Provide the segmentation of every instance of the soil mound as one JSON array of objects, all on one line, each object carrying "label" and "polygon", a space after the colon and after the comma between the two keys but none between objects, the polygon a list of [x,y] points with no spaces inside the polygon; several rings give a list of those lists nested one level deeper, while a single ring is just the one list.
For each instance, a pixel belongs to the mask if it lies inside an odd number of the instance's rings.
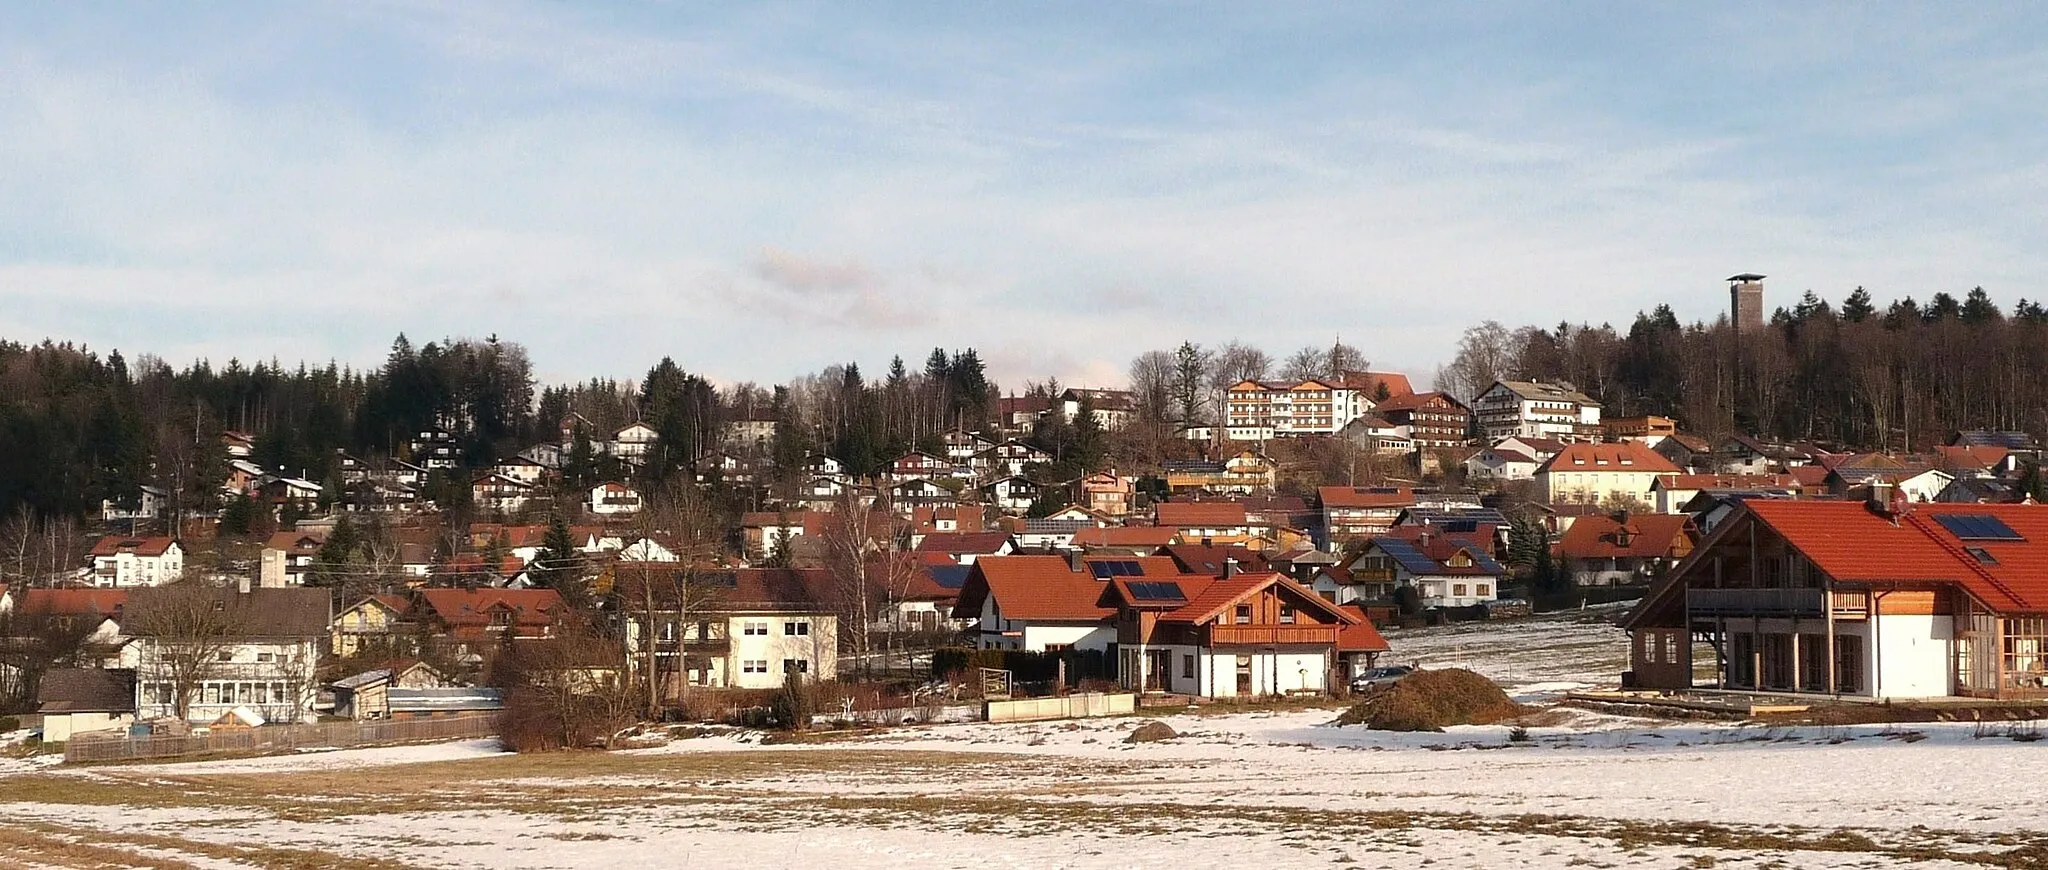
[{"label": "soil mound", "polygon": [[1451,725],[1488,724],[1521,716],[1527,710],[1514,702],[1491,680],[1465,669],[1420,670],[1392,684],[1373,688],[1337,719],[1339,725],[1363,724],[1372,729],[1396,731],[1440,731]]},{"label": "soil mound", "polygon": [[1125,740],[1126,743],[1147,743],[1173,739],[1179,736],[1171,727],[1163,723],[1155,721],[1149,721],[1135,728]]}]

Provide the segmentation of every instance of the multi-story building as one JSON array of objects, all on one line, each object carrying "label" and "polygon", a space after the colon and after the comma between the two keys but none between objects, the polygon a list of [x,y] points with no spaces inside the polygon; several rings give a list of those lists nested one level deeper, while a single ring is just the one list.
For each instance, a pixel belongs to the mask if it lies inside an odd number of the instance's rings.
[{"label": "multi-story building", "polygon": [[1419,449],[1428,449],[1463,446],[1471,442],[1471,410],[1444,392],[1428,392],[1394,397],[1378,404],[1373,411],[1391,423]]},{"label": "multi-story building", "polygon": [[[618,605],[626,620],[626,642],[633,668],[645,668],[646,641],[652,641],[657,681],[666,700],[678,697],[683,685],[762,689],[781,687],[790,674],[810,681],[836,678],[839,630],[832,576],[824,569],[743,569],[693,573],[675,564],[622,566],[618,573]],[[880,609],[884,597],[877,591],[874,601]]]},{"label": "multi-story building", "polygon": [[183,570],[183,547],[171,537],[138,537],[108,536],[99,540],[90,553],[93,562],[92,581],[95,586],[104,587],[155,586],[178,578]]},{"label": "multi-story building", "polygon": [[1639,441],[1609,443],[1571,443],[1539,467],[1534,476],[1538,500],[1552,503],[1569,502],[1624,507],[1632,503],[1646,510],[1655,502],[1653,487],[1660,476],[1677,475],[1681,471],[1667,459]]},{"label": "multi-story building", "polygon": [[1370,487],[1326,486],[1319,489],[1328,541],[1333,548],[1346,541],[1367,538],[1387,532],[1392,527],[1402,511],[1416,505],[1415,493],[1407,487]]},{"label": "multi-story building", "polygon": [[1269,381],[1245,380],[1227,390],[1226,432],[1229,439],[1242,441],[1261,441],[1307,434],[1330,435],[1371,406],[1370,400],[1321,380],[1310,379],[1298,381]]},{"label": "multi-story building", "polygon": [[1490,442],[1515,435],[1571,441],[1593,441],[1601,436],[1601,404],[1569,384],[1515,381],[1497,381],[1472,401],[1472,412],[1481,435]]},{"label": "multi-story building", "polygon": [[[239,588],[177,584],[138,591],[129,598],[121,624],[136,646],[137,712],[142,719],[177,715],[182,708],[187,720],[196,723],[214,722],[238,707],[247,707],[271,722],[311,721],[317,688],[316,667],[321,648],[328,643],[331,606],[328,590],[307,588],[251,588],[246,579]],[[197,620],[195,613],[213,614]]]}]

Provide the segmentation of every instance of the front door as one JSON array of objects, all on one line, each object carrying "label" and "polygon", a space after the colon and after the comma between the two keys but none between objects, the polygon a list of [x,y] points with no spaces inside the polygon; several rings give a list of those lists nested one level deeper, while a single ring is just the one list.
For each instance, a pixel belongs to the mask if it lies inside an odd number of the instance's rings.
[{"label": "front door", "polygon": [[1168,692],[1172,691],[1170,674],[1171,652],[1166,650],[1147,650],[1147,687],[1155,691]]},{"label": "front door", "polygon": [[1252,694],[1252,657],[1248,655],[1237,655],[1236,660],[1236,673],[1237,695],[1242,696],[1248,696]]}]

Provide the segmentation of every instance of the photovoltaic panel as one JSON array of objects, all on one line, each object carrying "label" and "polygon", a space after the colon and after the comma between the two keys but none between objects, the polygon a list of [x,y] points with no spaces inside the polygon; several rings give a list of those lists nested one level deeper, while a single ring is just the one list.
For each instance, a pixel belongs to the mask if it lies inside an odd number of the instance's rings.
[{"label": "photovoltaic panel", "polygon": [[1971,514],[1935,514],[1932,518],[1960,540],[2021,541],[2026,540],[2012,529],[1999,517]]},{"label": "photovoltaic panel", "polygon": [[1164,581],[1130,581],[1125,584],[1136,601],[1183,601],[1185,598],[1178,584]]}]

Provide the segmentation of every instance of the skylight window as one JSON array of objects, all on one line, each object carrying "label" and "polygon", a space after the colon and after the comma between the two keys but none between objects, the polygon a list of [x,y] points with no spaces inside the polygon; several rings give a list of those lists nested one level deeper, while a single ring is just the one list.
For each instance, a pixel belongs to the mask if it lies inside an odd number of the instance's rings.
[{"label": "skylight window", "polygon": [[1967,552],[1981,564],[1988,565],[1995,565],[1999,564],[1997,559],[1984,548],[1972,546],[1965,548]]}]

